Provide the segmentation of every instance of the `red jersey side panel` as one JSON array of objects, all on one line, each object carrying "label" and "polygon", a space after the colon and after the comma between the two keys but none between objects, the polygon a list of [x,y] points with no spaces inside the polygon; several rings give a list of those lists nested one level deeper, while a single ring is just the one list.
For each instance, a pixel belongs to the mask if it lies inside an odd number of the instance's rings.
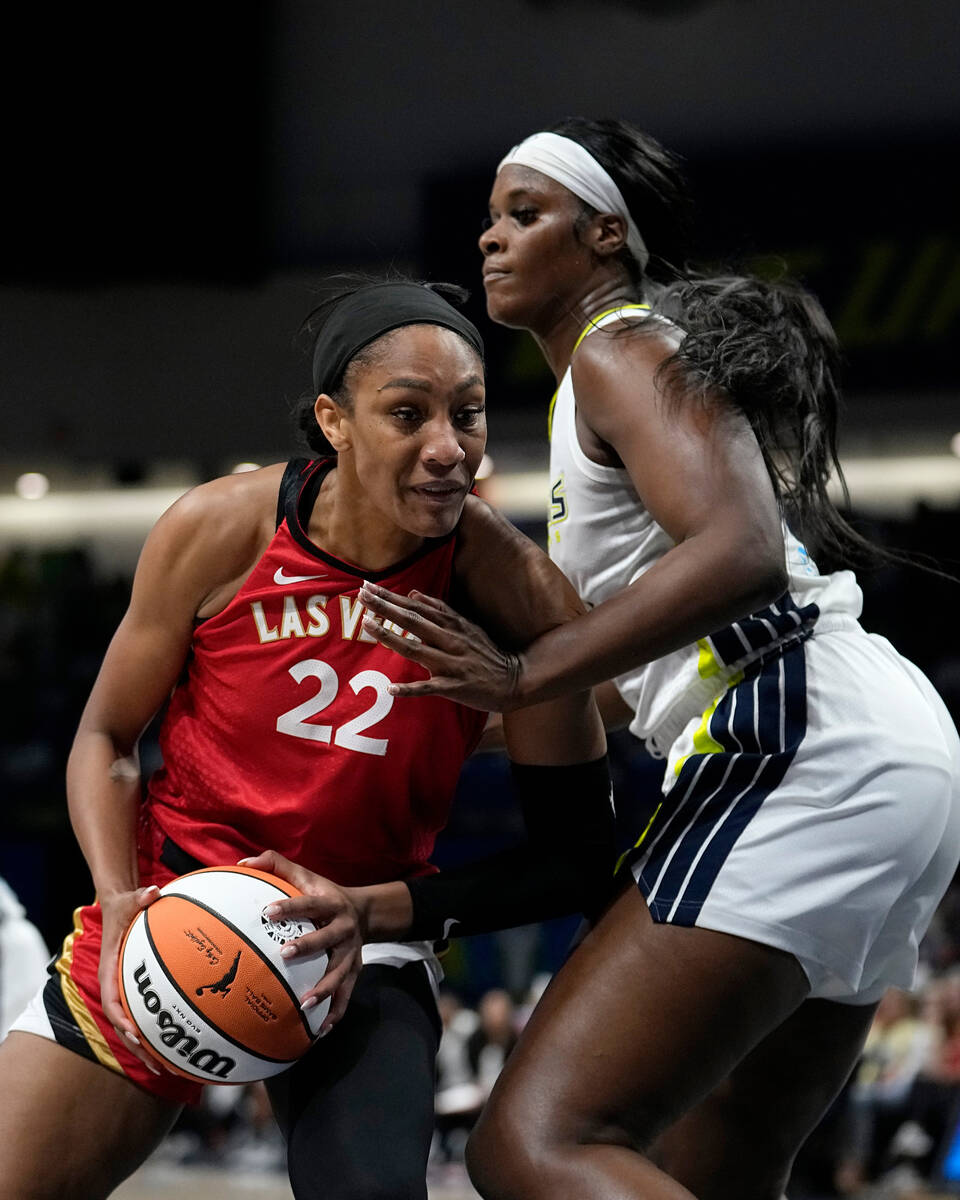
[{"label": "red jersey side panel", "polygon": [[[296,474],[287,467],[285,514],[267,550],[228,607],[196,628],[186,679],[174,693],[159,737],[165,765],[149,782],[147,801],[152,817],[178,845],[205,864],[229,863],[268,848],[347,886],[424,873],[438,831],[444,826],[460,769],[481,733],[486,715],[436,697],[396,699],[387,693],[389,683],[424,678],[423,670],[370,639],[361,628],[363,608],[357,597],[364,573],[323,553],[305,535],[314,496],[329,464],[312,463]],[[443,598],[449,593],[455,538],[428,543],[418,555],[372,578],[400,594],[415,589]]]}]

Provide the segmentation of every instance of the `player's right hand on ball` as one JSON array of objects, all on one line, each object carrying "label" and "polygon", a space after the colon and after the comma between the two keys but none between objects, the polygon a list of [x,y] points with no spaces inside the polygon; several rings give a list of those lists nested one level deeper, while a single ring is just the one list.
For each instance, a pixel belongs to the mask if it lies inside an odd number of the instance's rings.
[{"label": "player's right hand on ball", "polygon": [[101,1002],[104,1013],[130,1052],[155,1074],[161,1074],[156,1061],[144,1050],[120,1001],[118,975],[120,948],[125,934],[138,912],[158,898],[159,890],[155,885],[126,892],[118,892],[99,899],[102,916],[103,930],[98,977],[101,994]]},{"label": "player's right hand on ball", "polygon": [[240,864],[276,875],[294,885],[303,895],[274,902],[265,909],[264,915],[269,919],[306,919],[318,926],[316,930],[286,942],[281,953],[286,958],[324,953],[328,956],[326,972],[316,985],[300,996],[302,1008],[310,1008],[330,996],[330,1008],[320,1030],[321,1037],[330,1031],[344,1014],[362,965],[362,948],[364,937],[360,913],[346,891],[335,883],[292,862],[274,851],[266,851],[256,857],[243,859]]}]

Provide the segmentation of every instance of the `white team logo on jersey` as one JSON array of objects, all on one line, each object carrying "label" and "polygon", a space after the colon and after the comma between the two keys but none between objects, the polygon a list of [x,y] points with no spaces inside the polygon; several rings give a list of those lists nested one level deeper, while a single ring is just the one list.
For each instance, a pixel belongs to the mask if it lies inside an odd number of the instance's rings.
[{"label": "white team logo on jersey", "polygon": [[311,575],[286,575],[282,567],[278,567],[273,578],[276,585],[281,586],[318,579],[327,578],[327,573]]}]

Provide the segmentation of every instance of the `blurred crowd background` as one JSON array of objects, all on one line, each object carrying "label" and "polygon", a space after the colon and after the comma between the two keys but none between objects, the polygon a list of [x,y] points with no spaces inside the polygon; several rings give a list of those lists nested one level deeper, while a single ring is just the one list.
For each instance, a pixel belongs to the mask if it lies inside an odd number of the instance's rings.
[{"label": "blurred crowd background", "polygon": [[[684,156],[696,206],[693,261],[798,275],[823,301],[844,345],[847,402],[840,445],[857,527],[877,541],[956,574],[960,560],[960,391],[956,350],[960,308],[960,190],[953,173],[960,113],[956,6],[949,0],[806,0],[497,0],[453,7],[423,0],[337,6],[285,0],[272,5],[196,6],[125,18],[89,10],[10,17],[0,302],[0,870],[51,950],[60,943],[91,884],[67,823],[62,774],[76,722],[110,636],[124,610],[138,547],[151,521],[183,488],[246,463],[269,463],[297,452],[290,413],[309,376],[293,338],[324,277],[346,269],[405,271],[470,287],[468,310],[487,336],[491,473],[483,487],[533,538],[543,538],[545,412],[553,386],[527,336],[489,326],[483,314],[476,243],[494,165],[514,141],[568,114],[624,116]],[[925,942],[918,993],[885,1000],[861,1068],[799,1161],[795,1195],[858,1194],[879,1178],[940,1175],[960,1087],[960,889],[951,889]],[[466,1129],[544,982],[561,962],[578,923],[574,919],[454,943],[447,957],[435,1168],[459,1161]],[[960,720],[959,585],[899,563],[864,572],[865,626],[888,637],[927,673]],[[177,1130],[170,1155],[243,1158],[273,1170],[282,1159],[260,1090],[218,1091]],[[521,835],[501,756],[486,753],[470,761],[436,859],[441,866],[502,848]],[[610,740],[625,843],[657,792],[661,767],[627,734]],[[158,761],[151,732],[142,746],[146,769]]]}]

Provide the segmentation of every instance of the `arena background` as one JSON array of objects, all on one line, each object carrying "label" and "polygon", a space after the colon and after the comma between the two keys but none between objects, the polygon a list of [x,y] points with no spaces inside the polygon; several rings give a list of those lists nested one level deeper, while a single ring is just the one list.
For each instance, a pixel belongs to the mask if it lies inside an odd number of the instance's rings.
[{"label": "arena background", "polygon": [[[821,296],[845,347],[847,404],[840,440],[856,520],[873,538],[956,569],[960,558],[960,388],[955,351],[960,314],[960,191],[953,171],[960,119],[957,7],[949,0],[778,0],[499,0],[454,6],[425,1],[337,4],[283,3],[24,16],[6,21],[5,196],[0,313],[0,868],[52,948],[91,887],[67,820],[61,779],[74,728],[107,641],[123,610],[138,547],[153,518],[184,488],[247,462],[274,462],[296,450],[289,413],[309,374],[292,338],[322,276],[345,269],[398,269],[466,285],[489,346],[490,495],[534,536],[540,536],[545,407],[553,387],[530,341],[484,321],[475,243],[495,162],[514,141],[567,114],[627,117],[684,155],[697,204],[697,259],[770,271],[784,263]],[[958,586],[899,565],[865,575],[865,625],[888,636],[935,680],[956,718],[960,711]],[[447,975],[468,1005],[502,983],[520,998],[534,977],[559,963],[572,923],[457,944]],[[490,756],[469,765],[439,863],[499,848],[519,833],[502,793],[503,762]],[[629,738],[613,739],[614,766],[621,787],[655,787],[657,768]],[[960,961],[957,925],[943,918],[926,956],[939,973]],[[833,1194],[829,1167],[809,1167],[809,1194]]]}]

